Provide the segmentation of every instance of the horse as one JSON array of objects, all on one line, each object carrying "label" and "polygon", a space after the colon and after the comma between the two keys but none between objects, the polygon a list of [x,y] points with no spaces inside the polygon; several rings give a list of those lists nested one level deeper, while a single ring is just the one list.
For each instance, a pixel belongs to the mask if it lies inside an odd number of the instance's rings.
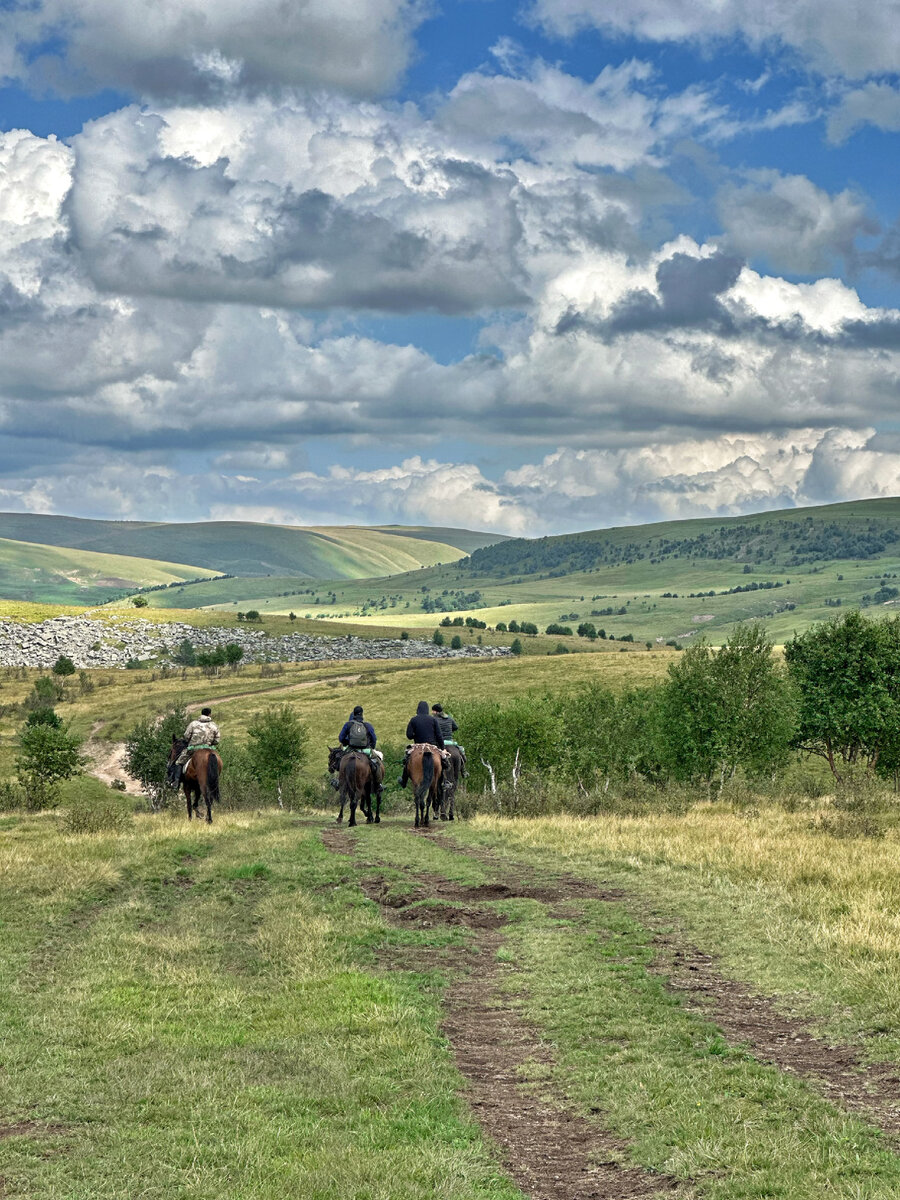
[{"label": "horse", "polygon": [[[201,796],[206,805],[206,822],[212,823],[212,803],[219,801],[219,777],[222,767],[221,759],[215,750],[197,749],[184,767],[181,783],[186,799],[188,820],[196,813],[199,819],[199,803]],[[173,736],[169,762],[170,769],[179,755],[186,747],[188,743]]]},{"label": "horse", "polygon": [[445,746],[450,758],[445,763],[440,793],[439,812],[436,804],[434,811],[435,816],[439,815],[441,820],[455,820],[455,797],[458,786],[463,774],[464,762],[461,751],[457,745],[451,744]]},{"label": "horse", "polygon": [[415,826],[427,826],[429,822],[429,806],[436,807],[440,804],[442,764],[440,751],[432,747],[417,744],[413,746],[406,764],[407,773],[413,785],[416,809]]},{"label": "horse", "polygon": [[345,805],[349,803],[349,827],[356,826],[356,811],[358,805],[365,814],[367,823],[380,823],[380,811],[381,803],[378,788],[378,768],[369,756],[361,751],[351,749],[344,753],[342,747],[329,748],[329,768],[338,770],[340,810],[336,819],[339,824],[342,820]]}]

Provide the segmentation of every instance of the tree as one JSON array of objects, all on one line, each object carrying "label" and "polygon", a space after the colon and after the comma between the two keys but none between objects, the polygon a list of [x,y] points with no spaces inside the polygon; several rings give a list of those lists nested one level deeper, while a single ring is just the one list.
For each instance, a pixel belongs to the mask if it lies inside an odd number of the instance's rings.
[{"label": "tree", "polygon": [[296,621],[297,617],[296,613],[292,611],[289,614],[289,620],[292,622]]},{"label": "tree", "polygon": [[433,636],[432,640],[435,645],[439,647],[444,645],[445,640],[444,635],[439,631],[441,630],[436,630]]},{"label": "tree", "polygon": [[244,653],[243,647],[236,643],[227,643],[224,648],[225,661],[230,666],[234,668],[240,663],[243,657]]},{"label": "tree", "polygon": [[57,659],[52,668],[52,673],[59,677],[69,676],[75,674],[76,668],[72,659],[64,655],[60,655]]},{"label": "tree", "polygon": [[158,719],[149,717],[141,720],[134,725],[126,736],[124,764],[128,773],[140,783],[152,811],[156,812],[166,807],[166,772],[173,736],[181,739],[188,723],[188,715],[182,702],[176,701]]},{"label": "tree", "polygon": [[522,654],[523,650],[521,641],[517,636],[514,640],[510,648],[512,654],[518,656]]},{"label": "tree", "polygon": [[796,741],[801,750],[824,757],[837,779],[851,764],[861,764],[868,770],[877,769],[883,753],[890,748],[892,758],[900,716],[900,619],[895,617],[882,621],[867,620],[858,610],[853,610],[811,627],[785,645],[785,660],[799,696],[799,722]]},{"label": "tree", "polygon": [[463,645],[461,637],[458,635],[454,635],[450,642],[451,649],[457,650],[461,649]]},{"label": "tree", "polygon": [[193,644],[187,637],[181,642],[172,656],[173,661],[181,666],[191,667],[197,665],[197,655]]},{"label": "tree", "polygon": [[577,628],[577,635],[580,637],[586,637],[590,640],[594,640],[598,637],[596,628],[592,622],[582,622]]},{"label": "tree", "polygon": [[265,790],[276,795],[279,807],[283,807],[283,787],[297,772],[305,759],[309,732],[289,705],[269,707],[255,717],[248,728],[248,752],[253,776]]},{"label": "tree", "polygon": [[254,621],[258,622],[262,620],[259,610],[253,610],[248,610],[244,615],[245,621]]},{"label": "tree", "polygon": [[772,654],[772,646],[761,623],[737,626],[728,642],[718,652],[703,641],[691,645],[677,662],[670,664],[661,700],[661,751],[666,767],[675,778],[712,780],[717,773],[722,783],[740,767],[755,776],[779,768],[786,761],[795,728],[795,712],[789,684]]},{"label": "tree", "polygon": [[16,773],[25,793],[26,803],[29,808],[38,810],[53,806],[58,800],[59,783],[82,772],[86,761],[81,754],[82,739],[72,734],[66,727],[42,723],[25,725],[19,736],[20,752],[16,759]]},{"label": "tree", "polygon": [[148,606],[148,602],[145,596],[139,595],[132,598],[132,605],[137,608],[144,608]]}]

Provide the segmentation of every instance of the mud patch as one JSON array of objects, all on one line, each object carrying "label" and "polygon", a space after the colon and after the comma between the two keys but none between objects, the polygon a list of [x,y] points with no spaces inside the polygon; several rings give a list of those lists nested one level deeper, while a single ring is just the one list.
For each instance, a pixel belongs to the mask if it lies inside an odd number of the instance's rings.
[{"label": "mud patch", "polygon": [[900,1071],[895,1064],[866,1064],[855,1049],[844,1045],[833,1045],[813,1035],[804,1021],[781,1014],[770,997],[752,993],[746,986],[725,977],[715,967],[715,958],[665,935],[654,940],[660,954],[649,970],[664,977],[670,991],[682,997],[686,1006],[713,1021],[731,1044],[744,1045],[757,1060],[769,1062],[784,1071],[808,1080],[834,1105],[848,1109],[896,1138],[900,1135]]},{"label": "mud patch", "polygon": [[436,925],[462,926],[474,929],[496,929],[507,923],[506,915],[488,910],[468,907],[461,907],[445,904],[430,904],[426,903],[404,908],[398,912],[395,918],[399,924],[418,926],[426,928]]},{"label": "mud patch", "polygon": [[346,831],[336,828],[326,828],[321,831],[322,841],[328,850],[334,853],[344,855],[354,855],[356,851],[354,840]]},{"label": "mud patch", "polygon": [[54,1136],[67,1132],[62,1125],[43,1124],[32,1120],[24,1120],[8,1124],[0,1124],[0,1141],[15,1137]]}]

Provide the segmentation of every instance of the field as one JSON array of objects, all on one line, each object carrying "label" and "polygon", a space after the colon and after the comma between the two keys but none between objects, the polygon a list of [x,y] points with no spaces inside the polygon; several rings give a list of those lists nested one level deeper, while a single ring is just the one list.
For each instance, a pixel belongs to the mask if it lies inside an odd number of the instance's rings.
[{"label": "field", "polygon": [[[195,578],[210,572],[255,576],[290,576],[296,584],[297,579],[358,577],[399,573],[439,562],[450,562],[478,547],[500,540],[500,536],[446,528],[429,531],[419,527],[295,527],[237,522],[165,523],[100,521],[36,514],[0,513],[0,530],[6,537],[32,543],[108,553],[193,563],[207,570],[195,570],[182,578]],[[50,599],[38,593],[35,599]]]},{"label": "field", "polygon": [[[409,796],[394,786],[391,762],[385,821],[348,832],[320,809],[217,811],[214,825],[188,824],[180,809],[154,816],[139,808],[119,833],[67,833],[68,806],[111,794],[91,775],[66,784],[60,812],[0,815],[0,1179],[5,1197],[125,1200],[132,1197],[503,1200],[583,1196],[885,1200],[900,1193],[900,1117],[895,1104],[900,1060],[900,884],[896,819],[881,838],[833,837],[817,821],[830,799],[695,804],[688,811],[508,820],[486,814],[422,833],[413,830]],[[167,677],[148,671],[92,672],[93,691],[73,679],[58,710],[101,756],[139,719],[178,699],[210,703],[227,736],[242,740],[251,717],[272,703],[289,703],[310,729],[312,781],[325,765],[323,751],[354,702],[364,703],[392,760],[417,699],[482,699],[570,691],[596,679],[615,690],[661,678],[676,652],[665,651],[449,662],[302,664],[277,673],[251,666],[210,679],[195,669]],[[12,770],[16,711],[38,672],[7,671],[0,679],[0,775]]]},{"label": "field", "polygon": [[13,600],[33,601],[38,598],[47,603],[83,605],[100,605],[117,596],[147,586],[162,585],[212,575],[207,569],[177,563],[92,551],[46,546],[0,538],[0,595]]}]

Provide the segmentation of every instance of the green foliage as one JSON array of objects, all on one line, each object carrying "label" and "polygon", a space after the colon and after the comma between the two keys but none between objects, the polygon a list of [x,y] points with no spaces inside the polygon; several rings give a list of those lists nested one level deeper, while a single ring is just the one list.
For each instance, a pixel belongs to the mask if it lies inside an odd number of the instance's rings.
[{"label": "green foliage", "polygon": [[279,805],[283,805],[285,787],[296,778],[307,752],[308,731],[291,707],[287,704],[279,706],[269,706],[254,718],[248,727],[248,743],[247,748],[252,776],[267,795],[277,797]]},{"label": "green foliage", "polygon": [[62,727],[63,722],[52,706],[41,706],[30,711],[26,719],[26,726],[33,726],[44,725],[56,728]]},{"label": "green foliage", "polygon": [[716,774],[722,781],[740,768],[753,777],[779,769],[786,762],[795,727],[794,703],[786,679],[772,655],[772,646],[761,623],[737,626],[730,640],[717,652],[702,641],[691,646],[669,669],[669,678],[661,694],[661,747],[664,764],[673,779],[711,781]]},{"label": "green foliage", "polygon": [[32,689],[23,702],[26,709],[31,710],[52,706],[64,697],[65,690],[61,680],[50,676],[39,676],[34,682]]},{"label": "green foliage", "polygon": [[870,621],[854,609],[795,636],[785,647],[785,659],[799,695],[799,725],[796,743],[803,749],[826,758],[834,775],[840,778],[849,765],[860,763],[870,770],[880,766],[880,770],[893,773],[900,761],[900,619],[896,616],[883,621]]},{"label": "green foliage", "polygon": [[75,674],[76,668],[72,659],[64,655],[60,655],[57,659],[52,668],[53,674],[59,677],[65,677]]},{"label": "green foliage", "polygon": [[443,646],[445,641],[444,635],[439,630],[435,630],[432,640],[436,646]]},{"label": "green foliage", "polygon": [[85,762],[81,754],[82,739],[72,734],[66,727],[49,724],[25,725],[19,736],[19,753],[16,759],[16,773],[25,795],[26,807],[35,811],[53,807],[58,803],[60,783],[82,772]]},{"label": "green foliage", "polygon": [[132,605],[137,608],[145,608],[148,604],[146,597],[142,595],[137,595],[132,600]]},{"label": "green foliage", "polygon": [[174,793],[167,788],[166,774],[173,738],[182,738],[189,720],[184,703],[178,699],[159,718],[147,717],[137,722],[125,737],[125,767],[129,774],[140,783],[152,811],[159,811],[166,807]]},{"label": "green foliage", "polygon": [[450,647],[457,650],[462,648],[463,644],[462,639],[459,635],[454,635],[451,640]]},{"label": "green foliage", "polygon": [[546,634],[553,636],[572,636],[572,631],[571,627],[556,623],[552,623],[546,626]]},{"label": "green foliage", "polygon": [[244,620],[249,621],[259,622],[262,620],[260,612],[255,609],[250,609],[244,615]]},{"label": "green foliage", "polygon": [[490,769],[494,772],[494,785],[509,783],[515,770],[517,775],[550,771],[558,761],[557,744],[559,739],[560,723],[558,704],[546,697],[518,696],[505,705],[490,701],[455,701],[446,709],[453,712],[464,737],[468,761],[471,788],[491,787]]},{"label": "green foliage", "polygon": [[242,660],[244,653],[243,647],[237,643],[227,643],[224,648],[225,660],[227,664],[234,667]]},{"label": "green foliage", "polygon": [[181,642],[172,656],[172,661],[180,665],[188,667],[197,665],[197,656],[195,648],[190,639],[186,638]]},{"label": "green foliage", "polygon": [[519,637],[515,638],[510,647],[511,652],[513,655],[520,656],[523,652],[523,647]]},{"label": "green foliage", "polygon": [[595,625],[591,622],[582,622],[577,628],[577,635],[580,637],[585,637],[591,640],[596,640],[598,635]]}]

